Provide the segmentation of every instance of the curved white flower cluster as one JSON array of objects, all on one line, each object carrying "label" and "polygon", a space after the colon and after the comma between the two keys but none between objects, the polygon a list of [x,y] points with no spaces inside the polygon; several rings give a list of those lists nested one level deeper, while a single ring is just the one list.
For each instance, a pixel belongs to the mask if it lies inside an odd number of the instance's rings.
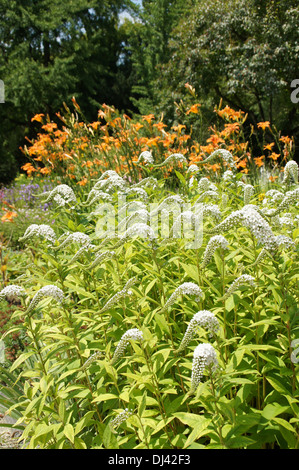
[{"label": "curved white flower cluster", "polygon": [[245,186],[243,188],[244,204],[247,205],[250,203],[250,200],[254,194],[254,187],[250,184],[245,184]]},{"label": "curved white flower cluster", "polygon": [[249,229],[249,230],[254,236],[260,244],[270,251],[276,250],[280,243],[278,237],[273,232],[269,224],[261,215],[254,205],[246,205],[242,209],[233,212],[222,222],[210,231],[211,234],[224,232],[236,227],[236,226],[240,224]]},{"label": "curved white flower cluster", "polygon": [[207,265],[211,259],[215,252],[217,248],[227,249],[228,247],[228,241],[221,235],[216,235],[212,237],[211,237],[208,243],[204,253],[202,263],[201,263],[203,267]]},{"label": "curved white flower cluster", "polygon": [[55,250],[57,250],[65,247],[73,243],[74,243],[85,246],[85,247],[91,244],[91,240],[89,236],[88,235],[81,232],[72,232],[74,233],[69,233],[64,241],[57,247],[55,247]]},{"label": "curved white flower cluster", "polygon": [[0,292],[0,298],[6,298],[9,300],[15,297],[23,297],[27,295],[25,291],[22,287],[17,285],[11,284],[11,285],[4,287]]},{"label": "curved white flower cluster", "polygon": [[137,281],[136,277],[134,277],[128,280],[123,289],[118,292],[107,301],[107,302],[99,312],[100,314],[103,313],[108,310],[116,304],[120,298],[124,297],[127,295],[131,295],[132,291],[130,289],[136,282]]},{"label": "curved white flower cluster", "polygon": [[97,181],[92,189],[95,190],[99,190],[103,191],[107,193],[114,192],[117,190],[121,190],[122,191],[126,189],[126,183],[123,178],[119,176],[116,172],[110,172],[107,179],[100,179]]},{"label": "curved white flower cluster", "polygon": [[89,366],[90,364],[94,362],[98,359],[104,356],[102,351],[98,351],[94,353],[83,363],[82,370],[86,370]]},{"label": "curved white flower cluster", "polygon": [[42,196],[47,195],[48,195],[48,197],[45,201],[45,203],[51,200],[54,200],[58,205],[59,206],[63,207],[67,204],[72,204],[76,202],[76,197],[71,187],[65,184],[61,184],[57,186],[54,189],[49,192],[43,193]]},{"label": "curved white flower cluster", "polygon": [[298,201],[299,199],[299,187],[298,187],[294,189],[294,190],[286,192],[285,196],[279,205],[270,215],[270,216],[274,216],[278,214],[289,207],[292,204],[294,204],[294,201]]},{"label": "curved white flower cluster", "polygon": [[224,296],[223,295],[223,300],[227,299],[227,298],[235,292],[240,286],[245,285],[250,285],[251,287],[255,287],[255,280],[252,276],[245,274],[243,274],[234,281],[227,290]]},{"label": "curved white flower cluster", "polygon": [[263,200],[263,205],[270,204],[276,204],[280,202],[284,198],[284,194],[280,191],[273,189],[269,190],[265,193],[265,196]]},{"label": "curved white flower cluster", "polygon": [[155,233],[151,227],[146,224],[142,223],[136,223],[130,227],[120,236],[119,242],[114,246],[114,250],[115,249],[122,245],[127,241],[130,239],[139,237],[145,239],[149,239],[147,240],[153,241],[156,237]]},{"label": "curved white flower cluster", "polygon": [[222,181],[226,184],[231,183],[231,184],[235,184],[236,182],[235,176],[233,172],[231,170],[227,170],[223,173],[222,177]]},{"label": "curved white flower cluster", "polygon": [[198,285],[192,282],[185,282],[175,289],[175,290],[172,295],[171,295],[162,309],[162,311],[163,311],[175,303],[177,299],[180,295],[188,295],[195,296],[195,301],[199,301],[203,294],[202,291]]},{"label": "curved white flower cluster", "polygon": [[[187,229],[193,227],[199,227],[202,219],[200,215],[194,213],[190,210],[191,211],[187,211],[181,212],[175,220],[170,231],[169,237],[180,238],[181,236],[181,225],[183,221],[184,227],[184,235],[186,236]],[[188,227],[186,228],[187,223]]]},{"label": "curved white flower cluster", "polygon": [[118,232],[120,233],[131,226],[135,223],[138,223],[147,224],[150,215],[146,209],[141,209],[134,212],[130,215],[120,221],[118,225]]},{"label": "curved white flower cluster", "polygon": [[152,187],[153,189],[157,186],[157,182],[158,182],[156,178],[152,176],[146,178],[144,178],[137,183],[136,183],[131,187]]},{"label": "curved white flower cluster", "polygon": [[98,190],[93,188],[89,193],[85,204],[91,205],[95,202],[99,201],[100,200],[107,202],[112,202],[112,197],[108,194],[101,190]]},{"label": "curved white flower cluster", "polygon": [[156,166],[164,166],[168,164],[172,164],[183,163],[187,164],[187,161],[183,154],[179,153],[173,153],[175,154],[171,154],[168,158],[164,159],[166,160],[159,165]]},{"label": "curved white flower cluster", "polygon": [[214,372],[218,365],[218,361],[216,352],[213,346],[209,343],[203,343],[198,345],[194,351],[191,378],[191,386],[190,393],[195,393],[202,378],[205,370],[207,367],[211,367]]},{"label": "curved white flower cluster", "polygon": [[107,250],[107,251],[101,253],[96,256],[94,260],[91,264],[89,269],[93,269],[97,266],[102,263],[106,260],[113,258],[115,255],[115,251],[111,251]]},{"label": "curved white flower cluster", "polygon": [[172,195],[167,197],[158,205],[159,206],[150,212],[152,216],[159,213],[160,210],[166,209],[171,210],[171,209],[179,206],[181,207],[184,203],[185,202],[183,198],[179,195]]},{"label": "curved white flower cluster", "polygon": [[145,203],[141,201],[137,200],[132,200],[134,201],[130,201],[123,205],[119,207],[119,214],[120,216],[124,216],[131,213],[141,209],[146,210],[147,208]]},{"label": "curved white flower cluster", "polygon": [[196,202],[192,208],[192,209],[196,215],[201,216],[206,216],[206,215],[210,216],[218,221],[221,217],[221,212],[218,206],[214,204],[209,204],[200,202]]},{"label": "curved white flower cluster", "polygon": [[115,178],[119,177],[118,173],[114,170],[107,170],[100,176],[101,177],[97,179],[97,182],[102,181],[104,178],[105,180],[107,176],[109,178],[112,177],[117,177]]},{"label": "curved white flower cluster", "polygon": [[206,198],[217,200],[219,200],[219,195],[216,191],[212,190],[207,190],[200,195],[196,201],[196,203],[198,203],[202,201]]},{"label": "curved white flower cluster", "polygon": [[117,346],[112,359],[112,363],[114,363],[123,356],[124,352],[130,341],[130,340],[141,341],[143,340],[143,333],[138,328],[134,328],[126,331],[121,338]]},{"label": "curved white flower cluster", "polygon": [[145,163],[149,163],[153,164],[154,163],[154,159],[151,152],[149,151],[143,151],[139,156],[137,163],[144,161]]},{"label": "curved white flower cluster", "polygon": [[190,342],[195,336],[198,329],[202,328],[206,330],[211,337],[219,331],[219,323],[217,318],[211,311],[203,310],[196,313],[191,320],[188,326],[184,336],[178,349],[177,352],[179,352],[186,348]]},{"label": "curved white flower cluster", "polygon": [[191,164],[188,168],[187,173],[198,173],[200,171],[197,165],[195,164]]},{"label": "curved white flower cluster", "polygon": [[25,231],[24,236],[19,238],[19,241],[23,241],[27,240],[36,236],[41,237],[53,244],[56,240],[56,235],[54,231],[49,225],[43,224],[37,225],[39,224],[31,224]]},{"label": "curved white flower cluster", "polygon": [[206,191],[210,189],[211,182],[210,181],[207,177],[203,177],[199,180],[198,185],[198,190],[201,191]]},{"label": "curved white flower cluster", "polygon": [[27,312],[28,313],[33,310],[44,297],[51,297],[55,300],[60,303],[62,303],[64,299],[64,294],[62,290],[56,286],[54,285],[47,285],[43,287],[34,295],[34,296],[29,305]]},{"label": "curved white flower cluster", "polygon": [[284,169],[284,176],[283,183],[285,184],[290,182],[293,180],[295,184],[298,184],[298,172],[299,168],[297,163],[293,159],[286,164],[286,165]]},{"label": "curved white flower cluster", "polygon": [[232,155],[228,150],[222,149],[216,149],[208,158],[198,163],[203,164],[204,162],[204,164],[213,160],[215,159],[213,158],[219,157],[227,164],[232,167],[235,167],[235,163],[234,159]]},{"label": "curved white flower cluster", "polygon": [[93,250],[96,248],[94,244],[89,243],[82,246],[75,254],[68,263],[70,264],[74,262],[83,254],[91,250]]},{"label": "curved white flower cluster", "polygon": [[126,409],[119,413],[110,423],[111,428],[114,429],[118,427],[124,422],[132,415],[132,411],[128,411],[130,410],[127,408]]},{"label": "curved white flower cluster", "polygon": [[123,193],[127,196],[134,195],[135,197],[139,197],[145,201],[149,200],[148,199],[148,195],[146,191],[143,188],[139,187],[133,187],[126,189],[127,190]]}]

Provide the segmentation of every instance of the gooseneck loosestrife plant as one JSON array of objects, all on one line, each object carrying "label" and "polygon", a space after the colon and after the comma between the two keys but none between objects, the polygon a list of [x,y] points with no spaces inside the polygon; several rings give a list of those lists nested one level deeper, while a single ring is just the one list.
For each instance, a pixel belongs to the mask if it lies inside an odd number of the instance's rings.
[{"label": "gooseneck loosestrife plant", "polygon": [[[187,155],[176,152],[155,165],[155,151],[144,150],[131,165],[130,178],[108,169],[86,185],[71,187],[62,183],[44,195],[45,201],[53,201],[54,224],[29,226],[20,240],[25,247],[20,269],[0,291],[1,302],[13,302],[15,325],[3,335],[3,341],[18,330],[26,340],[25,348],[11,365],[0,364],[3,402],[15,419],[21,434],[18,446],[28,448],[168,449],[209,448],[298,448],[299,419],[298,362],[294,361],[294,343],[298,338],[298,240],[298,167],[292,160],[285,166],[284,179],[264,192],[243,173],[237,173],[237,159],[225,148],[217,150],[204,160],[188,165]],[[177,177],[176,192],[166,188],[164,174],[172,166]],[[105,232],[106,214],[101,205],[105,203],[116,223]],[[215,179],[206,176],[202,163],[216,165]],[[201,243],[190,246],[190,233],[198,240],[198,230],[202,231]],[[142,169],[144,178],[132,179]],[[168,220],[169,232],[160,231]],[[103,229],[99,237],[97,230],[101,221]],[[184,229],[188,225],[188,238]]]}]

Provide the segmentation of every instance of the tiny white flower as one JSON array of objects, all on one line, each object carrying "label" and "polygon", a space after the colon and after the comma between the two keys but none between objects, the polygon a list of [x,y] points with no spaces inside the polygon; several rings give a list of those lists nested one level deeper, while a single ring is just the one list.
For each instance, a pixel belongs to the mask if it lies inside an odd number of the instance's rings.
[{"label": "tiny white flower", "polygon": [[149,151],[143,151],[140,155],[137,161],[138,163],[142,161],[146,162],[144,163],[149,163],[153,164],[154,163],[154,159],[151,152]]},{"label": "tiny white flower", "polygon": [[251,287],[255,287],[255,280],[252,276],[245,274],[243,274],[235,280],[227,290],[224,296],[223,295],[223,300],[227,299],[230,295],[234,293],[241,285],[248,285],[248,283]]},{"label": "tiny white flower", "polygon": [[211,259],[215,252],[217,248],[227,249],[228,247],[228,241],[221,235],[216,235],[212,237],[211,237],[208,243],[203,256],[202,266],[206,266]]},{"label": "tiny white flower", "polygon": [[12,284],[3,288],[0,292],[0,298],[6,298],[10,300],[11,299],[15,297],[22,297],[26,296],[26,293],[23,287],[16,285]]},{"label": "tiny white flower", "polygon": [[65,184],[61,184],[57,186],[51,191],[43,194],[48,194],[48,197],[45,202],[47,202],[51,200],[54,200],[58,205],[63,206],[66,204],[71,204],[76,202],[76,197],[72,189],[72,188]]},{"label": "tiny white flower", "polygon": [[112,429],[113,430],[118,427],[124,422],[132,415],[132,411],[128,411],[130,410],[127,408],[126,409],[119,413],[110,423],[110,425]]},{"label": "tiny white flower", "polygon": [[29,305],[27,312],[28,313],[33,310],[44,297],[51,297],[55,300],[60,303],[62,303],[64,299],[64,294],[62,290],[56,286],[54,285],[47,285],[43,287],[42,287],[34,296]]},{"label": "tiny white flower", "polygon": [[128,295],[132,295],[132,290],[131,292],[130,287],[134,285],[137,281],[136,277],[129,279],[123,288],[123,289],[118,292],[110,298],[100,311],[99,313],[101,314],[113,307],[119,300],[120,299]]},{"label": "tiny white flower", "polygon": [[199,301],[203,294],[202,291],[198,285],[192,282],[186,282],[182,284],[177,288],[175,290],[166,303],[162,309],[162,311],[166,309],[175,303],[177,299],[180,295],[188,295],[195,296],[196,301]]},{"label": "tiny white flower", "polygon": [[298,184],[298,172],[299,168],[297,162],[293,160],[290,160],[286,165],[284,169],[284,176],[283,183],[285,184],[291,181],[292,181],[296,184]]},{"label": "tiny white flower", "polygon": [[121,338],[117,346],[112,359],[112,363],[114,363],[119,359],[121,358],[124,353],[125,350],[130,341],[130,340],[141,341],[143,340],[143,334],[138,328],[134,328],[126,331]]},{"label": "tiny white flower", "polygon": [[23,237],[20,237],[19,241],[24,241],[32,238],[36,236],[41,237],[45,239],[51,243],[54,243],[56,240],[56,235],[54,231],[49,225],[43,224],[37,225],[39,224],[31,224],[25,231]]},{"label": "tiny white flower", "polygon": [[178,349],[178,353],[179,352],[187,347],[190,342],[194,337],[196,333],[199,328],[204,328],[207,332],[211,336],[219,332],[219,323],[217,318],[211,311],[203,310],[196,313],[191,320],[188,326],[181,343]]},{"label": "tiny white flower", "polygon": [[216,352],[212,345],[208,343],[203,343],[198,345],[194,351],[191,378],[191,387],[190,392],[195,393],[198,387],[198,386],[202,379],[204,372],[207,367],[211,367],[214,372],[218,365],[218,361]]}]

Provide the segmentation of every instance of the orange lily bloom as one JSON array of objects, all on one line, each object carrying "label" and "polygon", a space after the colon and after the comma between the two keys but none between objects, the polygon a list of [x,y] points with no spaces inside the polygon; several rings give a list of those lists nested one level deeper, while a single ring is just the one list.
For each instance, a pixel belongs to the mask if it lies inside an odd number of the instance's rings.
[{"label": "orange lily bloom", "polygon": [[268,121],[264,121],[266,122],[260,122],[256,125],[260,128],[261,128],[264,132],[266,128],[270,128],[270,122]]}]

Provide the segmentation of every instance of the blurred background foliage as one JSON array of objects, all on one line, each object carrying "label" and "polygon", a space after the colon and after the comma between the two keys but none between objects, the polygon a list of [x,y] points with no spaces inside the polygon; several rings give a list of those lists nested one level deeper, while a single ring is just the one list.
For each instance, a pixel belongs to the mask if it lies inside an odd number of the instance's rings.
[{"label": "blurred background foliage", "polygon": [[[191,84],[201,104],[200,142],[205,138],[203,130],[214,124],[215,115],[213,109],[220,101],[247,114],[247,132],[260,121],[268,121],[285,135],[299,139],[298,104],[291,102],[291,81],[297,78],[299,67],[299,8],[296,0],[220,0],[216,2],[209,0],[146,0],[135,2],[128,0],[76,0],[68,3],[58,0],[1,0],[0,5],[0,78],[5,82],[5,103],[0,105],[0,183],[6,184],[13,180],[27,160],[20,149],[39,132],[38,122],[30,120],[36,113],[45,113],[54,121],[65,103],[69,106],[74,95],[87,121],[95,120],[100,106],[104,103],[132,116],[151,113],[163,116],[164,122],[171,126],[178,122],[180,111],[180,100],[185,91],[185,83]],[[294,157],[298,162],[298,147]]]}]

